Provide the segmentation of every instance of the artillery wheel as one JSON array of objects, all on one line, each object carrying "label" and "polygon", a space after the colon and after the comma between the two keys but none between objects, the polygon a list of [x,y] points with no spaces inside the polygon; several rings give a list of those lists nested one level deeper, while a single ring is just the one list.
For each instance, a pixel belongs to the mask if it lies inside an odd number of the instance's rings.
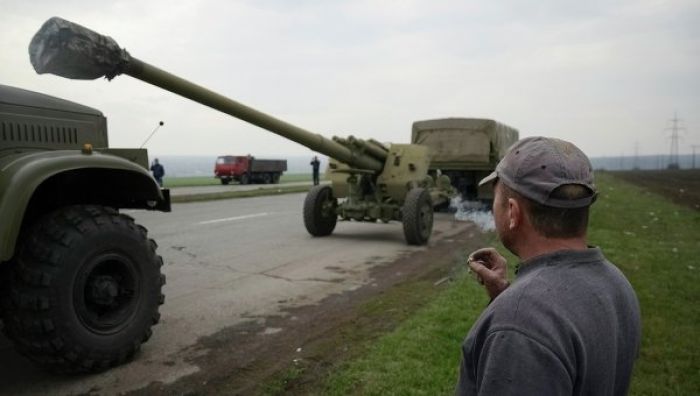
[{"label": "artillery wheel", "polygon": [[6,308],[5,317],[5,331],[19,352],[50,371],[65,373],[83,373],[101,371],[130,360],[152,333],[151,327],[159,321],[159,306],[165,300],[161,290],[166,278],[161,274],[162,258],[156,254],[156,243],[148,238],[146,229],[134,223],[133,219],[110,208],[86,205],[61,208],[39,220],[23,236],[23,241],[11,263],[10,276],[5,281],[10,290],[3,304]]},{"label": "artillery wheel", "polygon": [[249,183],[250,180],[248,174],[242,174],[240,178],[240,183],[241,185],[245,185]]},{"label": "artillery wheel", "polygon": [[309,191],[304,202],[303,214],[305,227],[310,234],[314,236],[326,236],[332,234],[337,222],[337,216],[336,209],[338,204],[337,199],[333,197],[331,186],[314,186]]},{"label": "artillery wheel", "polygon": [[409,191],[406,197],[402,210],[402,215],[404,234],[407,243],[411,245],[423,245],[427,243],[432,233],[433,221],[433,209],[430,195],[426,189],[420,188],[414,188]]}]

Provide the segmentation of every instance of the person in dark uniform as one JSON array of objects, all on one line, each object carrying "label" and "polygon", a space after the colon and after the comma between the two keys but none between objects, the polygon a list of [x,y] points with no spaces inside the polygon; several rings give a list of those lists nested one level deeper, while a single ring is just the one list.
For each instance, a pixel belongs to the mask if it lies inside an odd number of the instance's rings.
[{"label": "person in dark uniform", "polygon": [[319,182],[319,174],[320,162],[317,156],[314,156],[310,164],[312,166],[313,174],[313,184],[318,186]]},{"label": "person in dark uniform", "polygon": [[156,157],[150,169],[155,179],[162,188],[163,184],[163,177],[165,174],[164,167],[160,164],[158,159]]}]

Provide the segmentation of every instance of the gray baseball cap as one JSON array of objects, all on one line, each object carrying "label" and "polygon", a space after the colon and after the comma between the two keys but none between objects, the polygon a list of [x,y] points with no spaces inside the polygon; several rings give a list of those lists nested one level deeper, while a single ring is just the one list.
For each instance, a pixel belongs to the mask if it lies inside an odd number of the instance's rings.
[{"label": "gray baseball cap", "polygon": [[[591,205],[595,200],[597,195],[591,163],[586,155],[573,144],[559,139],[543,137],[528,137],[515,143],[499,163],[494,172],[480,181],[480,186],[493,181],[497,179],[518,193],[534,201],[546,206],[562,208],[577,208]],[[576,200],[557,199],[550,196],[556,188],[569,184],[575,184],[584,186],[590,191],[590,195]]]}]

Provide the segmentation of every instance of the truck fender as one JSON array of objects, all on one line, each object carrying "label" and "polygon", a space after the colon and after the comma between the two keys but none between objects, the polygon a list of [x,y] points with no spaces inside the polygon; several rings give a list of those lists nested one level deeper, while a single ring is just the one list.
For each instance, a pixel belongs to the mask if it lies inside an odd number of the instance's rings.
[{"label": "truck fender", "polygon": [[[101,182],[99,177],[87,177],[83,172],[93,175],[109,174],[116,180],[121,180],[123,185],[133,186],[135,192],[140,198],[155,202],[166,202],[169,210],[169,194],[165,193],[166,197],[147,169],[126,159],[112,155],[95,152],[84,153],[78,150],[58,150],[51,151],[24,152],[0,158],[0,220],[0,262],[9,260],[14,254],[16,242],[30,202],[38,189],[49,184],[52,180],[58,183],[62,176],[72,175],[76,184],[58,184],[60,191],[64,191],[68,194],[74,192],[66,190],[84,185],[87,192],[94,183],[105,189],[105,184]],[[104,197],[110,192],[103,192]]]}]

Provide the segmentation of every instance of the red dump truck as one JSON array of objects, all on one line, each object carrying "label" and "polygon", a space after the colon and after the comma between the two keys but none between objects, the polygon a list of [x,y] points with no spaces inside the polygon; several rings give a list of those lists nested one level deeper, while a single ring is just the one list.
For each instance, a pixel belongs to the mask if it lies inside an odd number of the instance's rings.
[{"label": "red dump truck", "polygon": [[277,184],[283,172],[287,170],[287,161],[276,159],[259,159],[252,156],[236,156],[226,155],[217,157],[214,171],[215,177],[220,179],[221,183],[225,185],[236,179],[240,184],[259,183],[268,184],[270,183]]}]

